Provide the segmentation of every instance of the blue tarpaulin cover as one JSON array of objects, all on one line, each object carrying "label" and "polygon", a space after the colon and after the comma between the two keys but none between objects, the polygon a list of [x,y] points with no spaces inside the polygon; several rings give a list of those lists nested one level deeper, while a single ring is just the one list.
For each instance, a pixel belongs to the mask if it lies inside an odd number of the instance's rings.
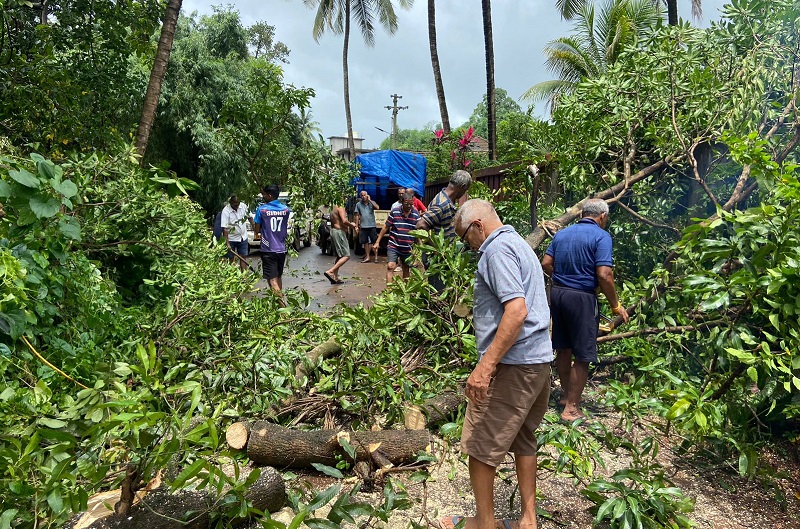
[{"label": "blue tarpaulin cover", "polygon": [[356,164],[360,164],[360,175],[351,182],[355,185],[357,193],[365,189],[370,195],[383,209],[387,209],[397,198],[396,192],[387,192],[390,186],[394,188],[400,187],[411,188],[416,192],[419,197],[424,197],[427,166],[427,160],[423,155],[392,150],[384,150],[358,155],[355,159]]}]

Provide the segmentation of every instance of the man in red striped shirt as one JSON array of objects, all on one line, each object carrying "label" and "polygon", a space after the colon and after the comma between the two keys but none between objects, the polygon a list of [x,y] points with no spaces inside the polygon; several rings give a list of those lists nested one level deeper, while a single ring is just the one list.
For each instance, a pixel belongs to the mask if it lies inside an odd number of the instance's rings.
[{"label": "man in red striped shirt", "polygon": [[410,265],[412,249],[414,242],[414,238],[409,232],[414,229],[420,217],[419,211],[413,207],[414,197],[414,190],[406,190],[402,198],[402,205],[392,209],[383,227],[376,240],[375,245],[376,253],[381,239],[388,231],[389,239],[387,247],[387,285],[392,281],[394,269],[399,263],[402,268],[402,278],[407,279],[410,274]]}]

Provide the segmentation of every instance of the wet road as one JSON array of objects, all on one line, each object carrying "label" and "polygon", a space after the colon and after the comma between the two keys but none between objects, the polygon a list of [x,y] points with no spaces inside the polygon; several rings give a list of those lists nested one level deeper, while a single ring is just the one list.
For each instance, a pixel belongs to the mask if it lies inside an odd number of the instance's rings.
[{"label": "wet road", "polygon": [[[332,285],[322,273],[333,265],[333,257],[322,254],[318,246],[313,243],[310,247],[301,249],[296,256],[288,255],[283,277],[283,287],[285,291],[293,289],[306,289],[311,299],[308,309],[317,313],[325,312],[341,302],[351,306],[363,302],[369,306],[369,297],[381,292],[385,288],[386,253],[379,254],[378,263],[359,263],[362,257],[351,253],[351,258],[339,271],[339,275],[345,282],[339,285]],[[248,257],[250,267],[261,275],[260,255],[256,252]],[[257,285],[258,289],[268,289],[267,280],[260,279]]]}]

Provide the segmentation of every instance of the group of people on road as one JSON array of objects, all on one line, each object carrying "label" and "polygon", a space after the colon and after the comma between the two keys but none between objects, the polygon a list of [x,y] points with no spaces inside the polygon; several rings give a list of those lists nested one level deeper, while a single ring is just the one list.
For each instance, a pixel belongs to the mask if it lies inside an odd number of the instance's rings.
[{"label": "group of people on road", "polygon": [[[455,215],[457,202],[465,195],[472,182],[471,176],[467,171],[459,170],[452,175],[446,188],[436,195],[427,208],[411,188],[398,187],[398,201],[393,204],[382,229],[378,234],[375,213],[379,206],[364,189],[359,194],[359,200],[355,206],[353,222],[347,221],[345,210],[340,206],[335,206],[331,215],[332,234],[338,225],[352,227],[364,252],[361,263],[378,262],[378,252],[382,238],[388,235],[387,250],[386,277],[387,284],[392,282],[395,272],[401,272],[404,280],[410,276],[410,267],[414,265],[411,258],[415,237],[409,233],[413,230],[441,230],[445,237],[452,240],[454,236],[452,222]],[[323,273],[333,285],[342,282],[338,274],[340,267],[350,259],[349,249],[345,244],[334,251],[335,265]],[[443,289],[444,285],[435,274],[428,274],[429,282],[439,290]],[[431,264],[430,258],[426,255],[422,261],[426,268]],[[338,236],[344,237],[343,230]]]},{"label": "group of people on road", "polygon": [[[364,262],[369,262],[373,251],[376,263],[380,240],[387,235],[387,283],[391,281],[396,265],[401,267],[404,279],[408,277],[414,239],[410,230],[440,230],[446,239],[459,241],[478,254],[474,291],[473,321],[479,358],[466,383],[467,409],[462,430],[461,451],[468,455],[470,477],[476,504],[476,517],[453,516],[441,520],[442,528],[497,529],[500,521],[494,519],[494,481],[497,467],[513,452],[521,501],[521,518],[515,522],[504,520],[505,529],[536,529],[537,429],[548,408],[550,393],[550,365],[554,360],[562,391],[562,421],[572,421],[585,417],[579,406],[591,363],[597,361],[597,340],[600,312],[596,293],[602,292],[621,322],[630,320],[615,291],[611,237],[606,230],[609,220],[609,205],[602,199],[586,199],[579,222],[556,233],[541,262],[529,244],[509,225],[504,225],[491,202],[474,198],[458,205],[473,180],[467,171],[455,171],[446,187],[425,207],[411,190],[402,190],[379,234],[374,220],[377,206],[366,191],[361,191],[352,222],[343,206],[333,206],[330,215],[334,265],[323,274],[333,284],[343,283],[338,271],[351,257],[345,229],[353,229],[364,249]],[[279,294],[286,255],[286,237],[289,208],[278,200],[279,188],[271,185],[263,190],[265,200],[254,213],[255,237],[260,239],[263,276]],[[247,212],[235,195],[222,212],[223,233],[232,257],[243,263],[247,250],[246,222]],[[429,281],[440,290],[446,288],[441,279],[429,273]],[[550,300],[545,289],[545,275],[551,279]],[[431,266],[434,256],[423,258],[426,269]]]}]

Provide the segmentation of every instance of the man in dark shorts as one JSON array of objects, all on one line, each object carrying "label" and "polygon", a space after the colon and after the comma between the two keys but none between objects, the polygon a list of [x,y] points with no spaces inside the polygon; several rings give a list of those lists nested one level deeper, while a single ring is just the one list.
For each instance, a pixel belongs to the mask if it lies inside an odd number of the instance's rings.
[{"label": "man in dark shorts", "polygon": [[[513,452],[521,501],[521,516],[518,527],[536,529],[536,497],[537,445],[535,431],[547,410],[550,386],[550,364],[553,354],[549,332],[550,316],[547,304],[543,274],[537,257],[531,248],[513,227],[502,224],[493,206],[487,201],[475,199],[466,201],[459,209],[453,222],[456,235],[479,255],[474,290],[473,321],[480,360],[467,381],[465,393],[469,400],[462,430],[461,450],[469,455],[469,472],[476,503],[476,517],[465,519],[464,529],[497,529],[494,514],[494,481],[497,467],[505,460],[508,452]],[[456,516],[443,519],[441,523],[445,528],[457,525],[463,518]]]},{"label": "man in dark shorts", "polygon": [[350,249],[344,227],[349,226],[356,229],[357,225],[347,219],[347,215],[345,209],[340,206],[333,206],[330,216],[331,226],[331,231],[330,235],[331,239],[333,254],[335,258],[334,266],[324,272],[324,276],[329,280],[331,284],[341,284],[345,282],[339,276],[338,271],[350,258]]},{"label": "man in dark shorts", "polygon": [[612,240],[605,228],[608,222],[609,208],[607,203],[600,199],[589,199],[584,203],[581,221],[556,233],[542,262],[542,268],[552,279],[551,293],[552,337],[553,345],[557,351],[556,366],[564,396],[561,403],[565,406],[560,418],[569,421],[585,417],[579,406],[582,393],[588,378],[588,363],[597,361],[597,335],[600,316],[596,293],[598,285],[610,304],[612,312],[627,322],[629,318],[616,293],[612,265]]},{"label": "man in dark shorts", "polygon": [[[355,221],[358,226],[356,230],[359,235],[359,243],[363,245],[365,255],[361,262],[365,263],[370,261],[370,254],[377,237],[377,227],[375,217],[375,210],[379,209],[378,203],[374,202],[366,191],[362,190],[359,195],[361,200],[355,205]],[[374,262],[378,263],[378,248],[374,247],[375,253]]]},{"label": "man in dark shorts", "polygon": [[286,243],[288,231],[287,227],[290,211],[289,207],[278,200],[280,190],[277,185],[271,185],[263,189],[265,203],[261,204],[256,211],[254,218],[256,237],[260,237],[261,242],[260,247],[263,278],[267,280],[272,290],[282,299],[282,276],[287,252]]}]

